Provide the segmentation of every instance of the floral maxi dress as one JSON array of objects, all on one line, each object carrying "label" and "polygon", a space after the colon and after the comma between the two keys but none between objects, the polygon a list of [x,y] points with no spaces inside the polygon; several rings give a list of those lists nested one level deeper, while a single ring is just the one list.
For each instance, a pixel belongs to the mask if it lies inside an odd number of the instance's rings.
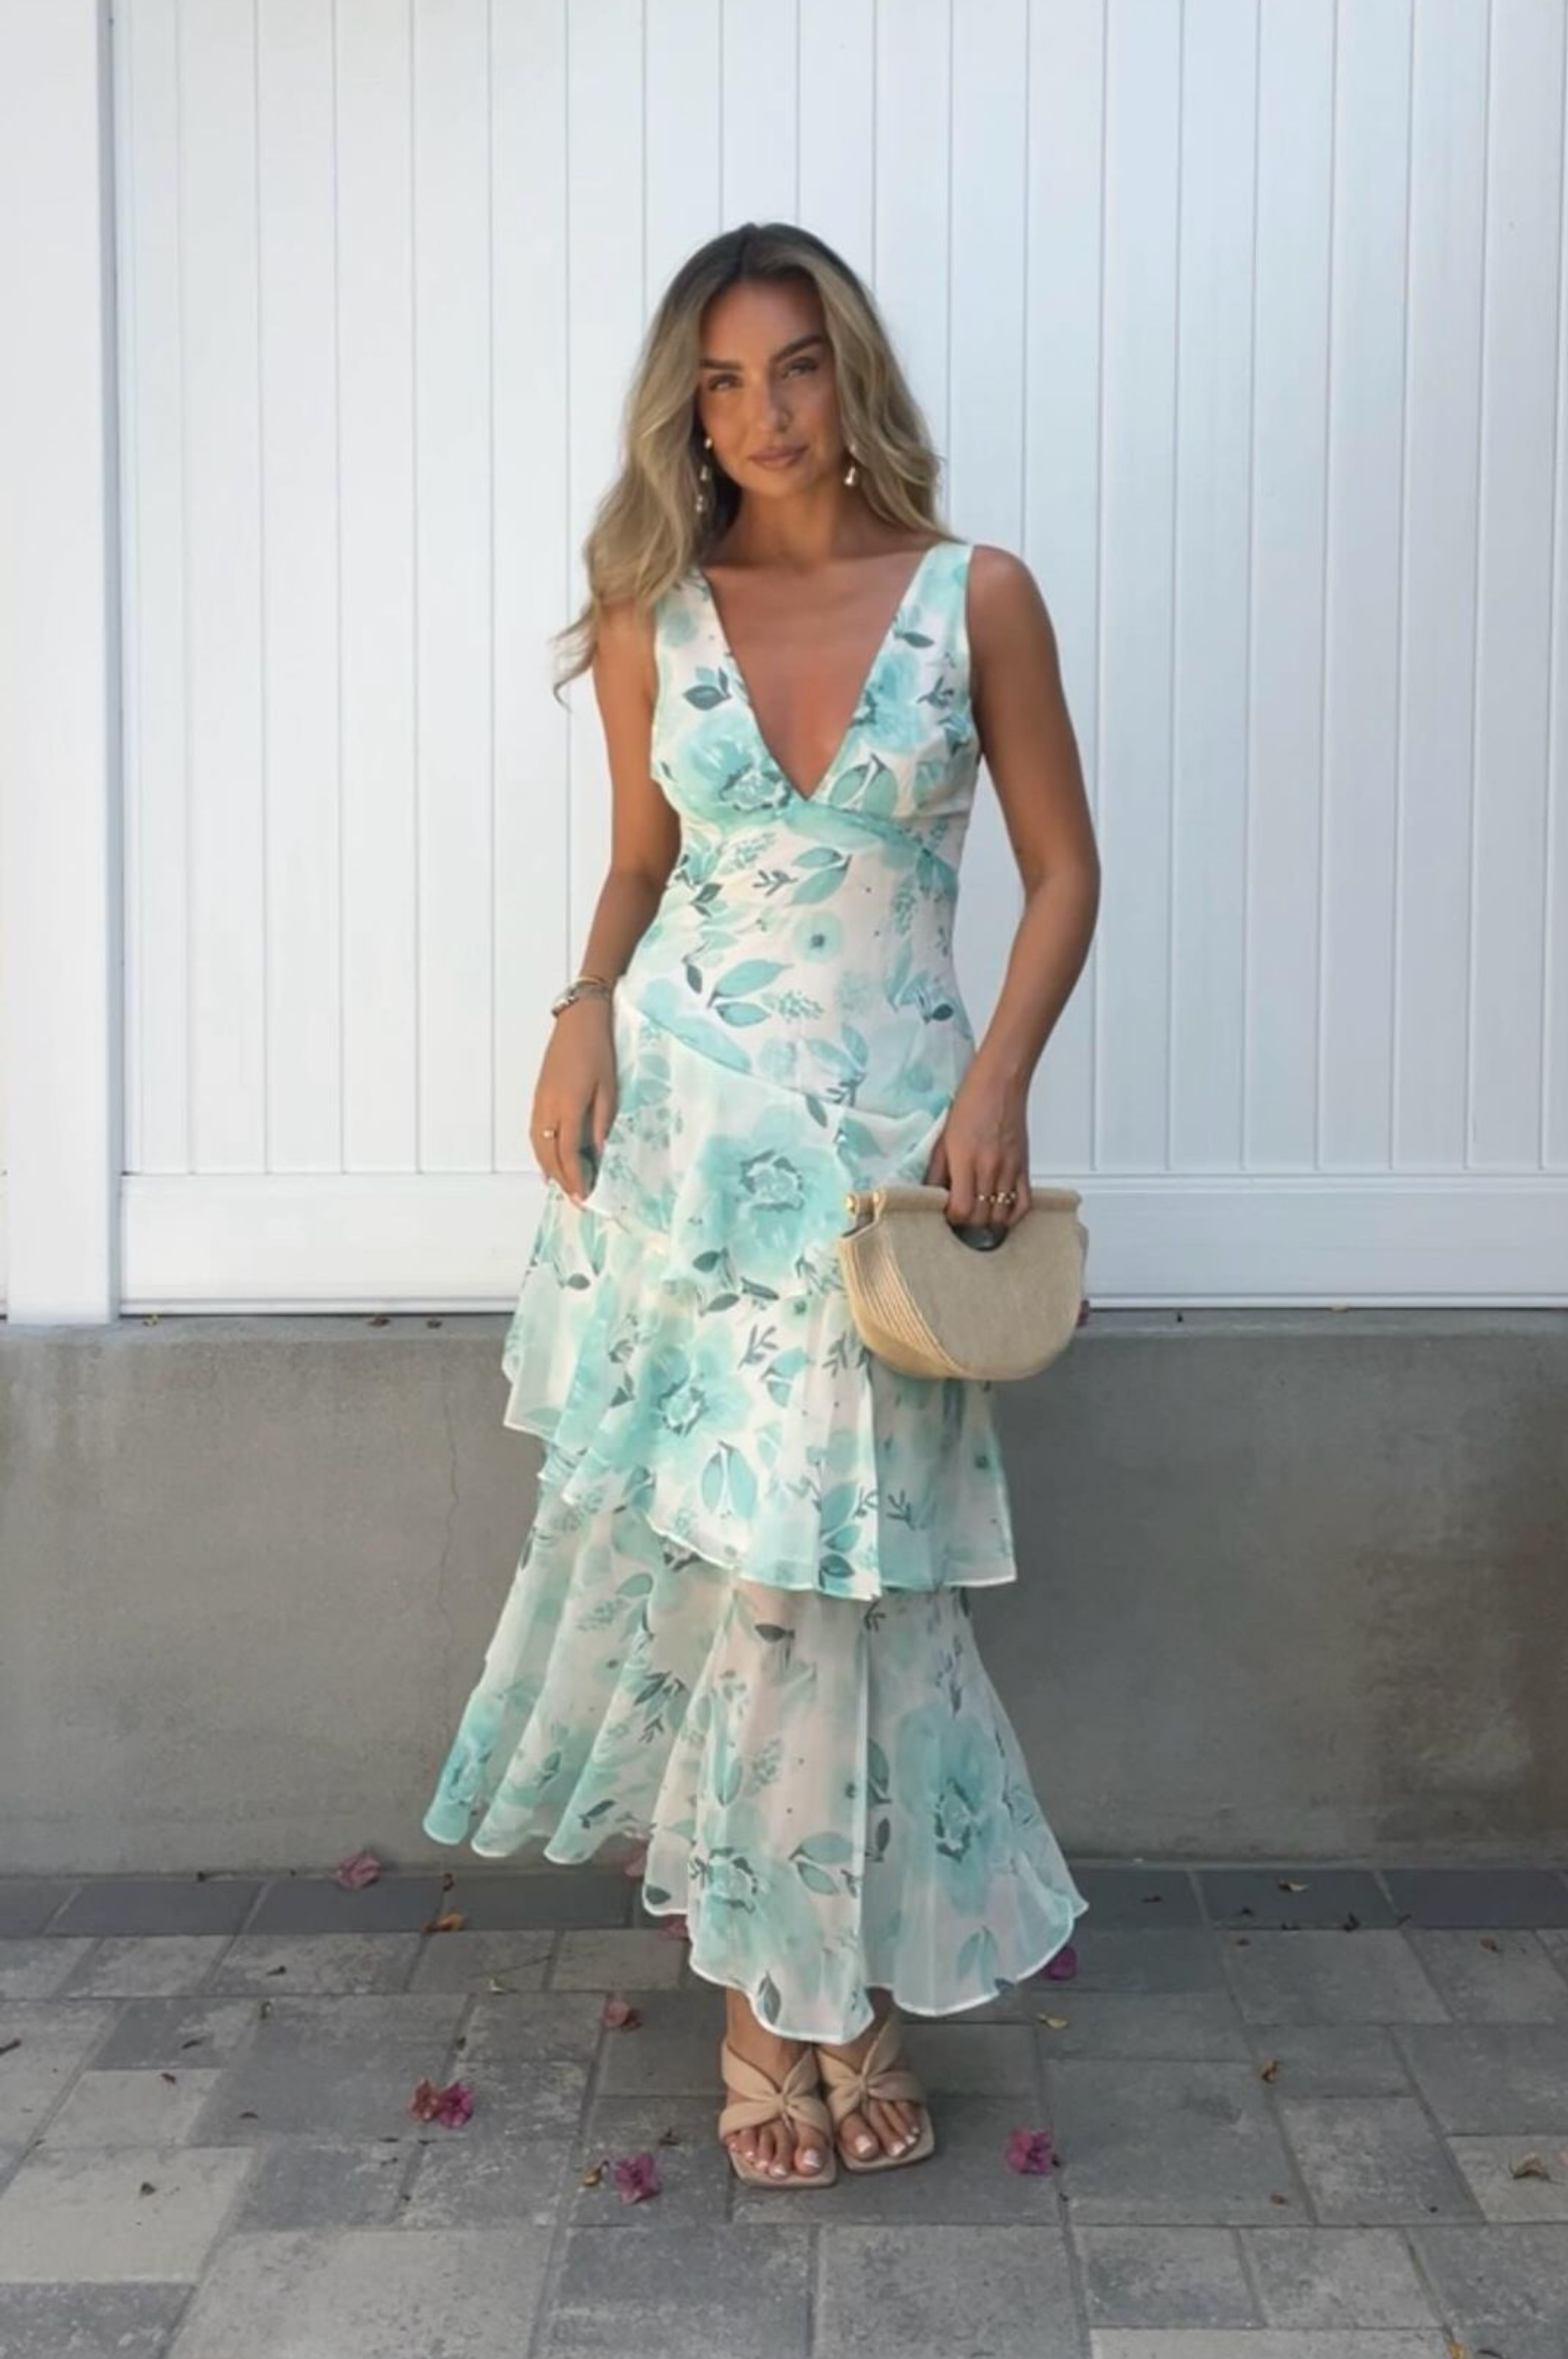
[{"label": "floral maxi dress", "polygon": [[1018,1578],[989,1383],[904,1376],[866,1351],[851,1320],[835,1254],[849,1188],[922,1177],[975,1041],[950,957],[959,863],[978,768],[964,618],[970,542],[932,543],[908,578],[834,759],[809,796],[790,783],[764,742],[704,571],[694,567],[657,602],[651,771],[682,821],[681,847],[656,912],[615,989],[615,1116],[582,1208],[551,1179],[504,1346],[505,1424],[544,1440],[536,1512],[499,1621],[422,1822],[429,1837],[482,1854],[584,1863],[615,1842],[644,1844],[642,1901],[649,1914],[685,1914],[694,1973],[740,1990],[781,2036],[848,2043],[871,2021],[870,1985],[916,2015],[978,2007],[1054,1956],[1086,1906],[1037,1801],[1016,1732],[981,1663],[968,1591]]}]

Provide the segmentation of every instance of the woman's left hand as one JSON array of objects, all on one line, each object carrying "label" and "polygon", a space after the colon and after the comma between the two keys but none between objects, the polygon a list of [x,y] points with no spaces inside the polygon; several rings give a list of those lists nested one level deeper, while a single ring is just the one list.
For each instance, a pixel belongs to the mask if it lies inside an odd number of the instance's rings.
[{"label": "woman's left hand", "polygon": [[[944,1126],[932,1149],[925,1176],[927,1183],[948,1188],[947,1219],[954,1227],[981,1225],[1013,1227],[1030,1209],[1028,1140],[1024,1093],[991,1080],[972,1064],[953,1096]],[[1016,1192],[1012,1203],[984,1199],[1004,1197],[1010,1191]]]}]

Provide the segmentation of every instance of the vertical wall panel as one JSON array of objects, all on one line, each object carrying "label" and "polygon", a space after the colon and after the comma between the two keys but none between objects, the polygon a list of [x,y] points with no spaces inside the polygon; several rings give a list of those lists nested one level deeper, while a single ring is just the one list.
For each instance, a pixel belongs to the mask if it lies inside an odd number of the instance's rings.
[{"label": "vertical wall panel", "polygon": [[267,0],[257,11],[257,156],[262,506],[265,795],[266,1160],[268,1169],[333,1172],[343,1168],[340,866],[338,394],[336,353],[335,67],[331,0]]},{"label": "vertical wall panel", "polygon": [[1327,604],[1326,563],[1335,29],[1333,9],[1262,10],[1259,14],[1249,499],[1248,778],[1245,813],[1246,930],[1241,988],[1244,1032],[1242,1163],[1257,1174],[1312,1170],[1317,1150],[1319,933]]},{"label": "vertical wall panel", "polygon": [[[256,107],[256,0],[182,0],[178,12],[184,403],[183,526],[186,556],[186,663],[189,957],[185,1022],[189,1047],[192,1167],[213,1174],[266,1169],[266,775]],[[172,783],[143,774],[144,791],[162,795]]]},{"label": "vertical wall panel", "polygon": [[1481,477],[1482,515],[1473,849],[1468,1167],[1515,1172],[1535,1167],[1539,1152],[1545,968],[1542,879],[1550,662],[1551,506],[1543,493],[1552,476],[1563,135],[1564,16],[1558,0],[1515,0],[1494,10],[1488,81],[1490,129],[1485,215]]},{"label": "vertical wall panel", "polygon": [[[1024,406],[1019,553],[1031,563],[1053,623],[1062,674],[1092,815],[1099,803],[1100,661],[1101,323],[1103,272],[1104,71],[1106,32],[1102,0],[1062,0],[1062,5],[1030,10],[1027,96],[1029,137],[1025,229]],[[1030,1091],[1030,1138],[1036,1166],[1045,1173],[1091,1168],[1095,1127],[1095,1016],[1099,939],[1097,934],[1074,991],[1052,1035]]]},{"label": "vertical wall panel", "polygon": [[1402,400],[1406,369],[1405,279],[1409,123],[1410,0],[1394,0],[1387,8],[1340,11],[1336,93],[1329,432],[1328,624],[1323,817],[1319,1159],[1326,1168],[1344,1171],[1386,1168],[1391,1152],[1395,789],[1398,762],[1399,553],[1402,519]]},{"label": "vertical wall panel", "polygon": [[1249,508],[1257,38],[1254,0],[1213,0],[1185,14],[1181,77],[1173,624],[1172,855],[1167,1157],[1175,1171],[1235,1170],[1241,1158],[1243,1118]]},{"label": "vertical wall panel", "polygon": [[177,0],[142,0],[117,21],[116,54],[121,171],[119,258],[122,539],[123,717],[125,782],[126,1004],[124,1150],[128,1170],[179,1173],[191,1168],[190,935],[185,487],[183,138]]},{"label": "vertical wall panel", "polygon": [[1100,844],[1111,885],[1101,914],[1096,974],[1096,1161],[1103,1168],[1150,1172],[1167,1168],[1171,928],[1175,600],[1174,569],[1180,138],[1180,9],[1127,13],[1112,8],[1107,42],[1105,238],[1102,406]]},{"label": "vertical wall panel", "polygon": [[344,1164],[348,1172],[390,1172],[418,1167],[419,861],[416,779],[418,485],[415,464],[413,0],[335,0],[336,232],[340,616],[343,1069]]},{"label": "vertical wall panel", "polygon": [[[1563,1275],[1562,1174],[1568,1167],[1568,830],[1562,814],[1565,588],[1564,17],[1558,0],[1392,0],[1382,8],[1254,0],[123,0],[114,13],[124,534],[128,1262],[135,1301],[507,1300],[539,1193],[527,1123],[551,992],[579,955],[610,853],[610,785],[591,678],[551,696],[552,639],[582,599],[580,546],[618,459],[628,381],[656,296],[693,245],[745,218],[798,217],[868,276],[940,456],[946,519],[1030,563],[1051,611],[1105,872],[1097,941],[1030,1096],[1036,1174],[1075,1177],[1089,1196],[1101,1299],[1533,1299]],[[992,783],[982,772],[955,936],[964,999],[984,1028],[1022,898]]]},{"label": "vertical wall panel", "polygon": [[[949,518],[967,536],[1017,550],[1022,546],[1022,466],[1026,396],[1028,98],[1028,0],[955,0],[952,17],[949,234],[947,273]],[[1020,881],[994,793],[980,795],[966,838],[955,945],[964,1001],[978,1030],[1001,985],[1022,898]]]},{"label": "vertical wall panel", "polygon": [[416,659],[418,1075],[419,1163],[422,1171],[488,1169],[493,1159],[491,811],[493,794],[493,728],[490,44],[488,0],[414,0],[414,381],[418,550]]},{"label": "vertical wall panel", "polygon": [[493,192],[492,428],[494,445],[494,688],[495,778],[493,874],[495,1158],[499,1170],[536,1172],[528,1131],[533,1083],[552,1023],[547,1002],[579,952],[567,900],[570,813],[567,794],[570,714],[550,691],[555,657],[549,641],[576,607],[578,583],[569,534],[567,386],[559,357],[566,351],[569,319],[566,105],[566,0],[543,0],[528,9],[493,7],[491,128]]},{"label": "vertical wall panel", "polygon": [[1477,694],[1483,252],[1488,110],[1488,0],[1424,0],[1415,15],[1412,69],[1408,325],[1405,380],[1394,986],[1393,1156],[1405,1167],[1459,1170],[1467,1161],[1472,790]]}]

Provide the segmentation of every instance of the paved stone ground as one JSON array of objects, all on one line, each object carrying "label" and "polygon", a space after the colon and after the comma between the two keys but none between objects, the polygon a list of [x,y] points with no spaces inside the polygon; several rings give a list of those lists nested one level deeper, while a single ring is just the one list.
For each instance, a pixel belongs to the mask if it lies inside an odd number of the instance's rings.
[{"label": "paved stone ground", "polygon": [[[931,2092],[938,2153],[917,2167],[812,2190],[743,2188],[715,2139],[723,1992],[691,1974],[685,1946],[642,1915],[635,1880],[608,1869],[391,1873],[356,1892],[325,1876],[0,1880],[0,2359],[1568,2359],[1568,1877],[1560,1868],[1073,1865],[1088,1899],[1072,1981],[1036,1980],[958,2018],[907,2018],[907,2050]],[[471,2118],[450,2127],[409,2114],[414,2085],[462,2078],[475,2092]],[[593,2165],[643,2150],[655,2156],[660,2191],[632,2203]],[[1050,2128],[1062,2161],[1046,2176],[1010,2169],[1006,2141],[1016,2128]],[[629,1999],[641,2022],[605,2025],[606,1992]],[[461,1929],[423,1930],[445,1909]]]}]

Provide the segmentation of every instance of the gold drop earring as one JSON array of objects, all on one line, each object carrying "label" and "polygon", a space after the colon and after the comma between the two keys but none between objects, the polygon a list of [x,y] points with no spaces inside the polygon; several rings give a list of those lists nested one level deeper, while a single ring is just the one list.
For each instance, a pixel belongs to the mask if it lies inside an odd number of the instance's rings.
[{"label": "gold drop earring", "polygon": [[[713,471],[710,463],[705,456],[698,467],[698,487],[694,502],[695,511],[700,517],[711,504],[713,496]],[[713,446],[711,436],[703,435],[704,451],[711,451]]]},{"label": "gold drop earring", "polygon": [[857,462],[855,454],[850,450],[849,464],[843,474],[843,481],[846,487],[852,487],[857,479]]}]

